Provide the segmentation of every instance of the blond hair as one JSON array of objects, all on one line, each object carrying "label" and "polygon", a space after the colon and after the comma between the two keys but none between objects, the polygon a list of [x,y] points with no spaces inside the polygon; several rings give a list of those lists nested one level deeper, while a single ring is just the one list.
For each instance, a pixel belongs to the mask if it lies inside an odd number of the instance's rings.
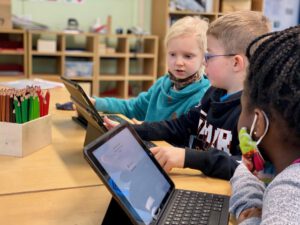
[{"label": "blond hair", "polygon": [[206,51],[207,45],[207,41],[206,34],[208,27],[208,23],[204,20],[200,19],[200,17],[196,17],[186,16],[176,21],[170,28],[165,38],[165,46],[167,46],[170,40],[176,38],[183,36],[187,36],[194,35],[197,39],[197,40],[199,47],[202,51]]},{"label": "blond hair", "polygon": [[257,37],[270,31],[270,23],[267,17],[264,16],[261,12],[249,11],[237,11],[225,15],[217,19],[211,23],[207,31],[207,35],[212,35],[217,39],[222,42],[226,54],[245,54],[248,46],[251,42],[253,40]]}]

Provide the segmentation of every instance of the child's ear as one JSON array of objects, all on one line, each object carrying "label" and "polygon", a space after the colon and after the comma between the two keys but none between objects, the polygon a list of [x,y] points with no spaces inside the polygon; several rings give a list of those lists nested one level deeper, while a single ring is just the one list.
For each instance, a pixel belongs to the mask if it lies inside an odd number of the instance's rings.
[{"label": "child's ear", "polygon": [[254,133],[255,138],[259,139],[264,133],[267,126],[265,118],[263,113],[261,109],[256,108],[255,110],[254,108],[254,111],[257,116],[257,121],[255,125],[253,135]]},{"label": "child's ear", "polygon": [[237,72],[240,71],[244,70],[246,66],[244,57],[241,55],[236,55],[234,56],[233,57],[233,70]]}]

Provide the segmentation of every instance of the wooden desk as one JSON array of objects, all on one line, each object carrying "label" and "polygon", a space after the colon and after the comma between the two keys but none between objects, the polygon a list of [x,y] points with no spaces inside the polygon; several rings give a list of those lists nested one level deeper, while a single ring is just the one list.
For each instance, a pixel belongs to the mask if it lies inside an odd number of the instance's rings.
[{"label": "wooden desk", "polygon": [[90,186],[97,185],[101,183],[98,178],[83,158],[82,150],[85,134],[85,130],[71,120],[71,116],[75,114],[73,111],[59,111],[55,109],[55,102],[63,103],[70,98],[65,89],[60,88],[51,91],[51,97],[50,101],[51,105],[50,112],[52,116],[52,144],[34,153],[23,158],[0,156],[0,195],[18,193],[59,189]]},{"label": "wooden desk", "polygon": [[[55,110],[55,103],[59,102],[62,103],[68,99],[68,95],[65,89],[55,89],[51,94],[52,133],[53,137],[52,144],[24,158],[19,158],[0,156],[0,224],[11,225],[19,224],[26,225],[56,225],[61,224],[72,225],[76,224],[89,225],[99,225],[104,216],[105,211],[110,200],[110,195],[99,179],[84,159],[82,153],[85,130],[71,120],[71,116],[75,113]],[[170,174],[178,189],[179,188],[195,190],[230,195],[230,186],[228,182],[221,180],[209,178],[203,175],[198,171],[186,169],[176,169]]]},{"label": "wooden desk", "polygon": [[28,192],[39,190],[48,190],[66,188],[87,186],[99,184],[99,179],[91,170],[89,166],[83,158],[83,154],[82,153],[85,130],[71,120],[71,113],[61,112],[61,114],[53,113],[52,116],[52,144],[34,153],[23,158],[8,157],[0,156],[0,176],[1,180],[0,185],[0,195],[5,194]]}]

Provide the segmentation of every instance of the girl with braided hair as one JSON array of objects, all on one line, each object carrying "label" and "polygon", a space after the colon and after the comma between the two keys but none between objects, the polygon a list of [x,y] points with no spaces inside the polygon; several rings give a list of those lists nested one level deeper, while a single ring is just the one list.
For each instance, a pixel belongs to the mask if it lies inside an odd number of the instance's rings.
[{"label": "girl with braided hair", "polygon": [[242,96],[242,111],[238,122],[240,146],[243,156],[243,163],[238,166],[231,180],[233,194],[230,203],[230,211],[238,220],[239,224],[300,224],[300,218],[300,93],[300,25],[285,30],[264,35],[254,40],[247,49],[247,54],[250,64]]}]

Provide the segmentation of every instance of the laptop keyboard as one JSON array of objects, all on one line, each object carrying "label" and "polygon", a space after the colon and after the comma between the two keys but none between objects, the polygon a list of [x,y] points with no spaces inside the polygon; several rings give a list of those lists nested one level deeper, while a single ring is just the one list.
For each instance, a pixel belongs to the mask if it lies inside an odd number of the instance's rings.
[{"label": "laptop keyboard", "polygon": [[188,225],[219,224],[220,219],[224,200],[227,196],[224,196],[213,194],[197,192],[182,190],[178,190],[178,191],[174,200],[172,207],[169,212],[168,215],[163,224],[168,225]]}]

